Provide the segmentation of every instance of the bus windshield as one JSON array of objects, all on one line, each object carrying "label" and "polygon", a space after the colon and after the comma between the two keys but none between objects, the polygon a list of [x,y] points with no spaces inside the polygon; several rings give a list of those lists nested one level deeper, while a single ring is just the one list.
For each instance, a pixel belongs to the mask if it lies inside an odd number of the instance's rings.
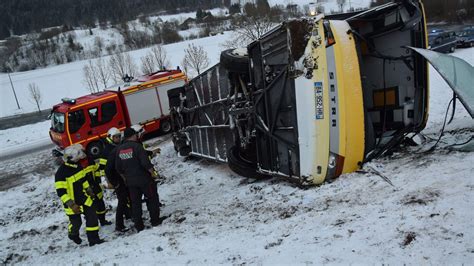
[{"label": "bus windshield", "polygon": [[65,116],[64,113],[54,112],[53,112],[51,116],[51,129],[56,132],[61,133],[65,132],[64,131],[65,120]]}]

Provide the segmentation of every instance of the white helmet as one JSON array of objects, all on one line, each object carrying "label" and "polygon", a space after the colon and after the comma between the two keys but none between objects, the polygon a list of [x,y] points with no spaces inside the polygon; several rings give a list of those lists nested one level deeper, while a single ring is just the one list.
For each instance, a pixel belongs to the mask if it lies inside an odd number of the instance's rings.
[{"label": "white helmet", "polygon": [[63,159],[66,163],[68,161],[76,162],[80,161],[82,159],[86,158],[86,154],[85,154],[83,146],[80,144],[76,144],[69,146],[64,150]]},{"label": "white helmet", "polygon": [[113,127],[109,129],[107,133],[108,138],[109,137],[112,137],[116,135],[120,135],[121,134],[120,130],[116,129],[118,128]]},{"label": "white helmet", "polygon": [[145,132],[144,128],[141,125],[137,124],[136,125],[132,125],[131,128],[137,132],[139,138],[141,138]]}]

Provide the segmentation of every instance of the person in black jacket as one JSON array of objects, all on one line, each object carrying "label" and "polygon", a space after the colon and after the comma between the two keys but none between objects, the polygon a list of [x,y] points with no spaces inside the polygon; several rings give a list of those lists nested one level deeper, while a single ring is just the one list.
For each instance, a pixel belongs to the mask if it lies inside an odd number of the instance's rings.
[{"label": "person in black jacket", "polygon": [[73,240],[77,244],[81,244],[82,240],[79,235],[79,232],[82,222],[81,214],[84,214],[86,221],[86,232],[88,240],[90,246],[103,243],[105,241],[99,238],[99,229],[98,220],[92,198],[95,196],[89,183],[91,173],[80,165],[79,161],[86,158],[86,155],[81,144],[74,144],[65,149],[63,157],[64,162],[58,169],[55,175],[55,185],[56,191],[62,202],[65,212],[69,219],[68,234],[69,239]]},{"label": "person in black jacket", "polygon": [[160,215],[158,195],[154,181],[158,177],[150,160],[142,144],[138,142],[138,134],[133,128],[125,128],[124,135],[125,140],[117,149],[115,160],[115,167],[117,171],[124,179],[129,191],[132,204],[132,215],[136,230],[138,231],[144,230],[144,226],[142,216],[142,203],[141,199],[144,194],[147,198],[147,208],[150,214],[151,222],[152,226],[156,226],[160,224],[159,214]]},{"label": "person in black jacket", "polygon": [[123,180],[120,176],[115,169],[115,157],[117,145],[119,145],[121,140],[121,133],[118,129],[113,127],[108,132],[108,136],[105,142],[104,149],[101,155],[101,163],[105,163],[105,174],[108,181],[114,188],[118,201],[116,212],[115,230],[119,232],[124,232],[128,231],[124,224],[124,218],[131,218],[130,200],[128,190]]}]

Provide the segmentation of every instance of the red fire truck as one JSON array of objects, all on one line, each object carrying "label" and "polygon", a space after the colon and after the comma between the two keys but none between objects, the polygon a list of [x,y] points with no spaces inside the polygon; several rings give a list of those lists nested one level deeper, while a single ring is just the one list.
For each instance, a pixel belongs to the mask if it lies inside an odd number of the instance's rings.
[{"label": "red fire truck", "polygon": [[185,74],[178,69],[159,71],[139,78],[104,91],[83,96],[76,99],[63,98],[61,103],[54,106],[51,113],[51,127],[49,133],[52,141],[58,146],[57,152],[73,144],[80,143],[85,147],[88,154],[92,156],[99,155],[103,147],[100,139],[106,136],[108,129],[115,127],[122,130],[126,127],[137,124],[143,125],[146,132],[160,131],[167,134],[171,129],[169,117],[169,109],[168,90],[184,86],[187,81]]}]

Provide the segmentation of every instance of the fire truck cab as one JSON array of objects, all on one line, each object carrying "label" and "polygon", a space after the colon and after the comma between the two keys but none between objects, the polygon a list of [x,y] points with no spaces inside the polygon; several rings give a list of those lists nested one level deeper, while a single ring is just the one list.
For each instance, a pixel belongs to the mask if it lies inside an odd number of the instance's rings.
[{"label": "fire truck cab", "polygon": [[75,99],[63,98],[62,102],[52,107],[50,135],[51,139],[58,147],[59,151],[70,145],[78,143],[82,144],[86,149],[87,154],[93,157],[97,156],[101,153],[103,145],[101,138],[106,137],[108,129],[115,127],[121,130],[128,126],[136,124],[142,125],[147,133],[158,131],[168,133],[171,129],[169,118],[169,107],[167,91],[185,85],[187,78],[180,70],[164,70],[140,77],[132,81],[115,86],[104,91],[83,96]]}]

